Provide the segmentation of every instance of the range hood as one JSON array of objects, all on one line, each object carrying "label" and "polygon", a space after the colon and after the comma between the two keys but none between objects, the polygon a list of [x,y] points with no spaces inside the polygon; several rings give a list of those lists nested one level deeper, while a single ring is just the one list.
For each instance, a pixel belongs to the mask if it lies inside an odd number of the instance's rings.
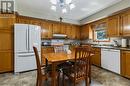
[{"label": "range hood", "polygon": [[68,36],[65,34],[53,34],[53,38],[66,38]]}]

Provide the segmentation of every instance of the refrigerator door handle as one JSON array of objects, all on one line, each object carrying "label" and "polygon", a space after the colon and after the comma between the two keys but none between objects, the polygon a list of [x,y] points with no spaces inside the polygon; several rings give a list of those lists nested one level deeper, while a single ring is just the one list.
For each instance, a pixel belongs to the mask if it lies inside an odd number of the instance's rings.
[{"label": "refrigerator door handle", "polygon": [[28,55],[18,55],[18,57],[26,57],[35,56],[35,54],[32,54]]},{"label": "refrigerator door handle", "polygon": [[27,41],[28,30],[26,28],[26,50],[28,50],[28,39]]},{"label": "refrigerator door handle", "polygon": [[30,37],[30,34],[29,30],[30,32],[29,27],[28,25],[28,37],[27,35],[28,39],[28,51],[30,51],[30,40],[29,35]]}]

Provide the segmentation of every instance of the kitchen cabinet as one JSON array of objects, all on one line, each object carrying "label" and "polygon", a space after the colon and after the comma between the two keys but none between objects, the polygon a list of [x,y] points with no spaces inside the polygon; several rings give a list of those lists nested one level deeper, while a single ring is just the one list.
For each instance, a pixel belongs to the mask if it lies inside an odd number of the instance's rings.
[{"label": "kitchen cabinet", "polygon": [[80,35],[81,35],[80,31],[80,27],[78,26],[77,25],[75,31],[76,29],[76,38],[74,38],[80,40]]},{"label": "kitchen cabinet", "polygon": [[61,26],[60,34],[61,33],[62,34],[66,34],[66,28],[67,24],[62,23]]},{"label": "kitchen cabinet", "polygon": [[8,72],[13,71],[13,26],[15,22],[15,15],[11,14],[0,14],[0,73],[4,72]]},{"label": "kitchen cabinet", "polygon": [[76,39],[76,26],[72,25],[71,28],[71,38],[69,39]]},{"label": "kitchen cabinet", "polygon": [[121,36],[119,35],[121,35],[120,30],[120,16],[119,15],[115,15],[115,16],[108,17],[108,24],[107,33],[109,37]]},{"label": "kitchen cabinet", "polygon": [[125,37],[126,36],[130,36],[130,28],[129,30],[130,26],[129,28],[130,24],[130,10],[125,10],[127,11],[124,11],[116,15],[108,17],[108,36],[111,37],[116,37],[120,36]]},{"label": "kitchen cabinet", "polygon": [[50,22],[46,22],[48,21],[44,22],[42,20],[41,27],[41,35],[42,39],[45,39],[52,38],[52,34],[53,28],[52,30],[53,24]]},{"label": "kitchen cabinet", "polygon": [[125,77],[130,78],[130,51],[122,51],[121,54],[121,75]]},{"label": "kitchen cabinet", "polygon": [[124,36],[130,36],[130,10],[128,10],[128,11],[123,13],[121,16],[121,20],[122,34]]},{"label": "kitchen cabinet", "polygon": [[94,52],[94,54],[91,59],[92,64],[97,66],[101,67],[101,49],[99,48],[93,48]]},{"label": "kitchen cabinet", "polygon": [[13,71],[13,58],[12,60],[13,54],[12,53],[14,52],[12,52],[9,50],[10,51],[4,50],[6,51],[0,51],[0,73]]},{"label": "kitchen cabinet", "polygon": [[71,35],[72,31],[71,33],[72,28],[71,25],[68,24],[66,27],[66,34],[68,38],[71,38],[72,33]]},{"label": "kitchen cabinet", "polygon": [[53,23],[53,28],[52,26],[53,30],[53,34],[60,34],[61,32],[61,24],[57,22]]},{"label": "kitchen cabinet", "polygon": [[42,30],[41,33],[41,37],[44,39],[51,39],[53,34],[66,34],[69,39],[80,39],[80,30],[78,25],[74,25],[61,22],[57,22],[45,20],[35,18],[24,16],[17,15],[16,19],[16,23],[30,24],[37,25],[41,26]]},{"label": "kitchen cabinet", "polygon": [[82,26],[81,27],[81,39],[83,40],[89,38],[91,38],[90,34],[91,35],[92,34],[91,29],[89,24],[87,24]]}]

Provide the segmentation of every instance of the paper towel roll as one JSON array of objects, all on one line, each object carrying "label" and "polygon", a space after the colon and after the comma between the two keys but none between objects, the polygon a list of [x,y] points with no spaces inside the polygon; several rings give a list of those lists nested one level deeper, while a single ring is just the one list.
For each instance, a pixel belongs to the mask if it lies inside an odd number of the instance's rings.
[{"label": "paper towel roll", "polygon": [[122,39],[122,47],[127,47],[127,39]]}]

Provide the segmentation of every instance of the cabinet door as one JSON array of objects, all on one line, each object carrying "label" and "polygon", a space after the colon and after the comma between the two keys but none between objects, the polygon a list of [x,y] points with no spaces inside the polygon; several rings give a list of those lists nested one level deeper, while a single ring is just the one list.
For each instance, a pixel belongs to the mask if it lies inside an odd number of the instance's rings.
[{"label": "cabinet door", "polygon": [[81,27],[81,38],[82,40],[85,39],[89,38],[89,33],[90,35],[89,29],[89,25],[85,25]]},{"label": "cabinet door", "polygon": [[42,20],[41,27],[41,37],[44,39],[48,38],[52,38],[52,28],[53,24],[50,22],[43,22]]},{"label": "cabinet door", "polygon": [[76,26],[76,39],[80,39],[80,27],[78,26]]},{"label": "cabinet door", "polygon": [[121,62],[121,75],[126,76],[124,77],[130,78],[130,51],[122,51]]},{"label": "cabinet door", "polygon": [[121,22],[119,22],[120,18],[120,16],[116,15],[118,16],[113,16],[108,18],[108,29],[107,27],[108,32],[108,36],[111,37],[115,37],[121,35],[120,31],[119,33],[120,29],[119,23]]},{"label": "cabinet door", "polygon": [[123,14],[121,18],[122,18],[122,26],[123,36],[130,36],[130,12],[126,12],[128,13]]},{"label": "cabinet door", "polygon": [[71,25],[67,25],[66,28],[66,33],[68,38],[71,39],[71,31],[72,29]]},{"label": "cabinet door", "polygon": [[75,39],[76,37],[76,26],[72,25],[71,32],[71,39]]},{"label": "cabinet door", "polygon": [[62,22],[61,26],[60,30],[61,28],[60,33],[62,34],[66,34],[66,24],[63,24]]},{"label": "cabinet door", "polygon": [[94,48],[95,52],[95,53],[92,57],[91,61],[93,65],[100,66],[101,66],[101,53],[100,49],[96,48]]},{"label": "cabinet door", "polygon": [[13,58],[12,53],[11,51],[0,51],[0,74],[2,72],[6,72],[13,71],[13,61],[12,56]]},{"label": "cabinet door", "polygon": [[12,34],[14,34],[12,32],[8,30],[9,31],[4,30],[0,30],[0,51],[7,50],[11,50],[13,46],[13,41],[12,36],[13,38]]},{"label": "cabinet door", "polygon": [[59,28],[61,28],[61,24],[59,23],[53,23],[53,34],[60,34],[61,33],[61,29]]}]

